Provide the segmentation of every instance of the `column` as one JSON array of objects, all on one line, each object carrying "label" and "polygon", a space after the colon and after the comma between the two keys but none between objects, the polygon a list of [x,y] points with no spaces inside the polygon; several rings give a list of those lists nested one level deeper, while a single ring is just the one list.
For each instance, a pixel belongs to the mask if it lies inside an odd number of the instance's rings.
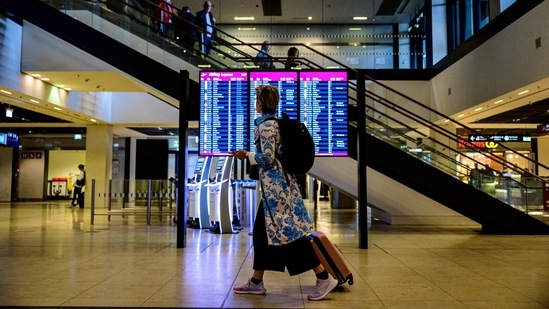
[{"label": "column", "polygon": [[113,128],[109,125],[87,125],[86,142],[86,173],[85,208],[91,208],[92,188],[92,180],[95,180],[95,207],[105,207],[107,204],[107,197],[109,181],[112,177],[113,138]]}]

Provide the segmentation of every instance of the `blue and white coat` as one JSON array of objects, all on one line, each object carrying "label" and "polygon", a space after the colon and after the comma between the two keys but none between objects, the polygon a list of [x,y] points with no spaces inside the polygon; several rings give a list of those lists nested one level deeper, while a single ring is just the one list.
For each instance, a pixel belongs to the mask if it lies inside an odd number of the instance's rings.
[{"label": "blue and white coat", "polygon": [[313,232],[311,221],[304,204],[295,176],[288,174],[289,185],[283,171],[281,163],[276,159],[275,154],[281,143],[281,137],[279,133],[279,127],[276,120],[264,120],[266,115],[256,120],[256,126],[254,129],[254,139],[260,141],[260,146],[256,153],[249,153],[249,157],[251,164],[258,164],[259,168],[259,181],[261,182],[263,191],[262,200],[260,207],[264,207],[266,229],[269,245],[283,245],[294,241]]}]

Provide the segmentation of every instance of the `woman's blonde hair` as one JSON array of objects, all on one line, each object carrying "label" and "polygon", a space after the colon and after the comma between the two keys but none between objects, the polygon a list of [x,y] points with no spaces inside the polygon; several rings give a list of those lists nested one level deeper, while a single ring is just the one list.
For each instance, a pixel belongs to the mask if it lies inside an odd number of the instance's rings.
[{"label": "woman's blonde hair", "polygon": [[278,89],[276,87],[269,85],[261,85],[256,88],[256,94],[257,100],[261,107],[262,113],[272,113],[274,114],[279,103],[280,97]]}]

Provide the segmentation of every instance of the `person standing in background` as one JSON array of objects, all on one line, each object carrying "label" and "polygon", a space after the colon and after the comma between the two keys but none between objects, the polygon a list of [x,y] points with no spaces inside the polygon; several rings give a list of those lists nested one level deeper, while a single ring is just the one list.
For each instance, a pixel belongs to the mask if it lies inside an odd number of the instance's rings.
[{"label": "person standing in background", "polygon": [[176,18],[174,24],[175,30],[177,33],[176,37],[182,46],[189,51],[193,51],[195,43],[197,39],[196,29],[194,28],[195,20],[194,15],[190,12],[190,8],[187,6],[183,6],[181,10],[177,13],[180,18]]},{"label": "person standing in background", "polygon": [[156,13],[156,17],[159,19],[154,21],[158,23],[159,29],[159,34],[162,36],[166,36],[169,30],[169,26],[172,22],[172,16],[174,12],[174,8],[171,4],[171,0],[161,0],[157,2]]},{"label": "person standing in background", "polygon": [[205,30],[201,32],[198,39],[200,43],[201,49],[205,55],[211,55],[211,49],[213,45],[213,36],[217,34],[215,27],[216,20],[211,12],[212,6],[211,1],[205,1],[203,5],[203,10],[196,13],[195,21],[196,25]]},{"label": "person standing in background", "polygon": [[288,58],[285,64],[285,69],[289,69],[296,68],[300,65],[299,64],[296,60],[299,56],[299,50],[295,47],[290,47],[288,50],[287,54]]},{"label": "person standing in background", "polygon": [[274,69],[276,68],[271,59],[270,53],[271,47],[270,42],[265,40],[262,44],[261,49],[256,56],[254,63],[256,65],[261,69],[265,70]]},{"label": "person standing in background", "polygon": [[73,196],[71,204],[72,207],[79,205],[80,208],[84,208],[84,192],[83,190],[85,185],[86,179],[85,175],[86,177],[85,166],[82,164],[78,164],[78,168],[80,172],[76,175],[76,180],[74,184],[73,192]]}]

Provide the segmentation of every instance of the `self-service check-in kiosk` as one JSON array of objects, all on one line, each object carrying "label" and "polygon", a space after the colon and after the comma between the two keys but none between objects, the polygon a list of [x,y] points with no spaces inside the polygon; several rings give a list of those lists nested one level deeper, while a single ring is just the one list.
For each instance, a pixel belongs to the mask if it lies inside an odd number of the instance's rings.
[{"label": "self-service check-in kiosk", "polygon": [[194,177],[188,180],[187,186],[188,194],[188,214],[189,218],[187,223],[188,227],[200,229],[211,228],[208,205],[208,197],[209,191],[206,186],[208,181],[212,159],[211,157],[198,157],[194,172]]},{"label": "self-service check-in kiosk", "polygon": [[232,201],[233,197],[232,191],[232,187],[230,183],[230,179],[233,162],[233,156],[228,157],[215,157],[211,165],[210,182],[206,185],[209,189],[208,200],[208,206],[211,223],[210,233],[235,233],[232,223],[233,215],[233,205]]}]

